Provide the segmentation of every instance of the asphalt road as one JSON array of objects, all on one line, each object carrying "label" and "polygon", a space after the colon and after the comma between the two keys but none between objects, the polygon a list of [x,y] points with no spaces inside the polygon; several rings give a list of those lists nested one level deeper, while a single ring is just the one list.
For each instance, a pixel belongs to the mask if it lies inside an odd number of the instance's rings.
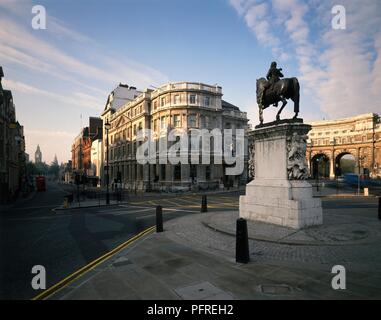
[{"label": "asphalt road", "polygon": [[[129,204],[114,206],[55,211],[53,209],[61,205],[65,192],[58,184],[48,183],[46,192],[38,193],[32,198],[2,211],[0,215],[0,299],[30,299],[40,293],[32,289],[31,281],[34,276],[31,272],[33,265],[43,265],[47,273],[47,288],[55,284],[71,274],[119,245],[138,233],[155,224],[155,207],[160,204],[163,208],[164,222],[173,218],[200,212],[201,196],[196,194],[163,195],[157,194],[149,194],[144,197],[131,197]],[[340,207],[357,209],[353,213],[364,212],[377,206],[376,201],[372,199],[361,198],[355,199],[332,199],[324,199],[323,207],[327,209]],[[208,210],[238,210],[238,192],[208,195]]]},{"label": "asphalt road", "polygon": [[[47,275],[47,288],[55,284],[74,272],[117,246],[143,230],[155,224],[155,205],[163,205],[164,221],[181,216],[200,212],[200,196],[188,194],[172,196],[149,195],[148,199],[139,197],[132,199],[129,205],[112,206],[60,211],[52,210],[62,204],[65,192],[57,184],[48,183],[46,192],[37,193],[33,198],[1,211],[0,217],[0,299],[31,299],[39,293],[32,288],[31,281],[34,276],[31,272],[33,266],[40,265],[45,267]],[[208,200],[209,210],[232,209],[236,210],[238,206],[238,196],[236,192],[231,194],[209,195]]]}]

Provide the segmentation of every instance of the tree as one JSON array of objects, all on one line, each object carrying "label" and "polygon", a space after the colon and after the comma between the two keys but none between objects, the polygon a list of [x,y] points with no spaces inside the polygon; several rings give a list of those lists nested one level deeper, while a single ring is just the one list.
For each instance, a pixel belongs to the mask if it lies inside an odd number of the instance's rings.
[{"label": "tree", "polygon": [[54,158],[54,159],[49,168],[49,174],[53,175],[56,179],[58,179],[59,173],[60,168],[58,162],[56,154]]}]

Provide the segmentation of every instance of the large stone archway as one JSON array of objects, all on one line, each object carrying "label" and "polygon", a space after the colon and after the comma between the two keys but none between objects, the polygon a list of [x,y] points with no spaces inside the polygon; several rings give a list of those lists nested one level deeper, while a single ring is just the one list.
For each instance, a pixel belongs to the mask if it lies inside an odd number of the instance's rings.
[{"label": "large stone archway", "polygon": [[329,159],[329,164],[330,170],[329,176],[332,180],[340,172],[336,172],[340,166],[339,161],[343,155],[350,154],[354,157],[356,165],[355,168],[355,173],[365,174],[369,173],[370,177],[381,177],[381,122],[379,117],[375,114],[369,113],[350,118],[312,122],[312,129],[308,134],[307,158],[310,168],[311,176],[313,176],[313,165],[312,161],[313,157],[319,154],[325,154]]},{"label": "large stone archway", "polygon": [[[341,176],[346,173],[353,173],[358,173],[358,161],[356,158],[355,154],[352,153],[354,152],[346,151],[341,152],[337,151],[335,155],[335,162],[334,160],[335,169],[334,174],[335,172],[335,176]],[[348,170],[348,168],[343,168],[343,160],[348,157],[348,156],[352,158],[354,162],[354,167],[352,171],[350,172]]]},{"label": "large stone archway", "polygon": [[330,176],[330,167],[331,163],[330,159],[328,155],[324,153],[317,153],[311,158],[310,169],[310,176],[313,178],[317,178],[318,175],[319,177],[320,178],[329,178]]}]

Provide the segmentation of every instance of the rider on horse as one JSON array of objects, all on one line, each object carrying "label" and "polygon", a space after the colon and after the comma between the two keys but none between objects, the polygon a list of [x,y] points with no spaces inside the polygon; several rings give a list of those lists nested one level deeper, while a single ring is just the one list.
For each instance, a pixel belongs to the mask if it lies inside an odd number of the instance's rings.
[{"label": "rider on horse", "polygon": [[281,71],[282,71],[282,68],[277,69],[277,64],[276,62],[272,62],[269,70],[266,77],[269,82],[271,86],[276,82],[280,80],[281,77],[285,77],[284,76]]},{"label": "rider on horse", "polygon": [[[280,80],[281,77],[285,77],[284,76],[281,71],[282,71],[282,68],[277,69],[277,64],[275,61],[271,63],[270,69],[269,69],[266,77],[268,81],[268,83],[264,89],[261,94],[261,100],[259,100],[263,103],[264,96],[265,92],[268,88],[273,86],[276,82]],[[273,104],[276,108],[278,106],[278,102],[277,102]]]}]

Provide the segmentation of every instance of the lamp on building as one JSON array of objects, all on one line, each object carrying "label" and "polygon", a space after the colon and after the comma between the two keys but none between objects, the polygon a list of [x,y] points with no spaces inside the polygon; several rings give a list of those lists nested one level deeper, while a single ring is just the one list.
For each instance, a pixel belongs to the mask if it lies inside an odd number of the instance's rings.
[{"label": "lamp on building", "polygon": [[109,190],[109,135],[108,137],[109,130],[111,127],[111,126],[107,119],[105,124],[104,125],[106,132],[106,189],[107,187],[106,196],[106,204],[108,204],[110,203]]}]

